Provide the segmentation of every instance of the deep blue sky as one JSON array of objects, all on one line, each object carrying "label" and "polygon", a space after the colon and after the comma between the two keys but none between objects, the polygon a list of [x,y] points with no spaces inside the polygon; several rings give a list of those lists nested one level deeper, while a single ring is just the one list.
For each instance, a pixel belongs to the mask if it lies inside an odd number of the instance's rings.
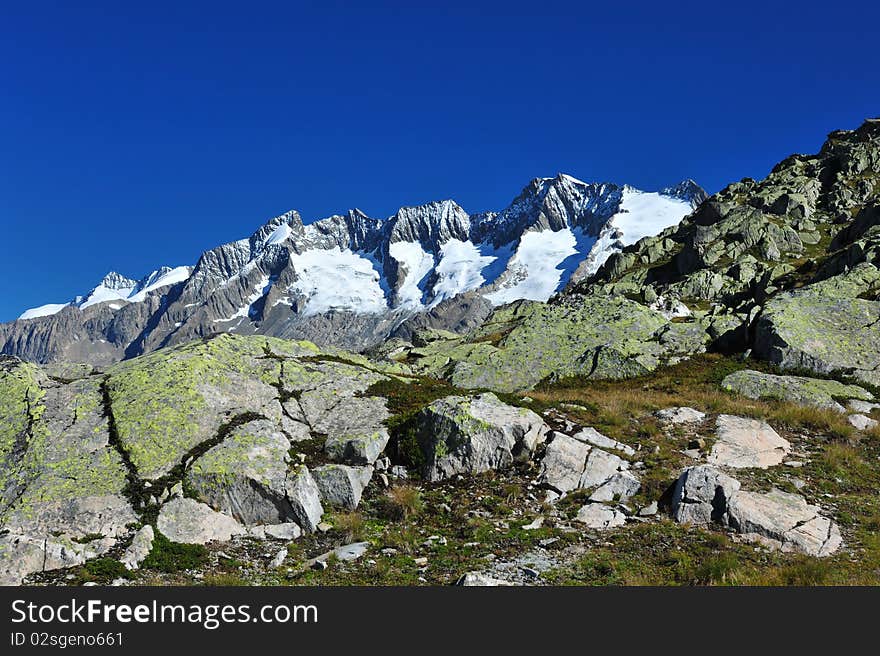
[{"label": "deep blue sky", "polygon": [[763,177],[776,162],[792,152],[815,152],[831,129],[856,127],[864,117],[880,115],[880,3],[837,1],[810,8],[806,3],[543,2],[484,4],[443,2],[432,8],[412,8],[416,3],[222,3],[52,3],[0,1],[0,320],[12,319],[26,308],[84,293],[111,268],[136,278],[163,264],[194,263],[202,250],[249,234],[266,219],[294,207],[309,221],[356,206],[375,216],[390,216],[398,206],[452,197],[470,211],[503,208],[531,178],[564,171],[582,179],[626,182],[649,190],[691,176],[712,192],[743,176]]}]

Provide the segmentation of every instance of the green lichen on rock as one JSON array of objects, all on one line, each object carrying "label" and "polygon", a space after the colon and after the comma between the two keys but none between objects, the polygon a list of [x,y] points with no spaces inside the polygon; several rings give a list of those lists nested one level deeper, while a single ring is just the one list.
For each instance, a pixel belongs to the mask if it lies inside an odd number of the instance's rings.
[{"label": "green lichen on rock", "polygon": [[282,365],[275,359],[265,357],[266,338],[224,335],[217,338],[159,352],[116,365],[108,373],[106,387],[119,440],[142,478],[155,479],[169,472],[191,449],[212,438],[229,417],[246,412],[281,414],[274,385],[279,379]]},{"label": "green lichen on rock", "polygon": [[873,385],[880,379],[880,302],[858,298],[859,294],[872,285],[878,270],[870,265],[862,265],[849,273],[834,277],[793,292],[777,295],[768,302],[756,325],[755,351],[759,355],[784,368],[810,370],[818,373],[846,375]]},{"label": "green lichen on rock", "polygon": [[581,376],[600,379],[636,375],[655,369],[666,350],[658,341],[657,332],[670,323],[663,315],[639,303],[620,296],[608,297],[595,296],[557,304],[522,301],[497,309],[482,327],[469,336],[468,342],[436,341],[412,353],[416,358],[413,369],[432,375],[447,377],[457,387],[472,389],[481,388],[509,392],[531,388],[542,380]]},{"label": "green lichen on rock", "polygon": [[752,399],[775,399],[810,406],[833,409],[843,412],[845,408],[837,401],[852,399],[871,401],[875,398],[870,392],[856,385],[847,385],[834,380],[819,379],[797,376],[781,376],[763,373],[751,370],[742,370],[728,375],[722,382],[722,388],[728,391],[737,393]]}]

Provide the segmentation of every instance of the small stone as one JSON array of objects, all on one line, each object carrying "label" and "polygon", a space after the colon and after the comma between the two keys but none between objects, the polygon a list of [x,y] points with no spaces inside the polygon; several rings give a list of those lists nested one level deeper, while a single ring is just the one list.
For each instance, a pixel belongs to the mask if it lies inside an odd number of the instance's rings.
[{"label": "small stone", "polygon": [[330,531],[333,527],[331,523],[327,522],[320,522],[316,527],[318,531],[324,533]]},{"label": "small stone", "polygon": [[428,558],[426,557],[418,557],[413,559],[416,566],[422,567],[427,566],[428,562]]},{"label": "small stone", "polygon": [[878,422],[864,415],[858,414],[851,414],[847,419],[852,426],[861,431],[874,428],[878,425]]},{"label": "small stone", "polygon": [[523,526],[522,527],[523,530],[533,530],[541,528],[543,524],[544,520],[544,516],[538,516],[530,523]]},{"label": "small stone", "polygon": [[505,586],[510,585],[509,583],[499,579],[491,577],[483,573],[477,572],[468,572],[461,576],[456,583],[457,586],[473,587],[478,586],[484,587]]},{"label": "small stone", "polygon": [[656,515],[658,511],[658,502],[653,500],[649,505],[642,508],[638,510],[637,515],[640,517],[647,517]]},{"label": "small stone", "polygon": [[285,560],[288,554],[287,549],[280,549],[275,555],[270,562],[269,566],[272,570],[281,566]]},{"label": "small stone", "polygon": [[593,529],[603,530],[623,525],[626,521],[626,517],[622,512],[600,503],[591,503],[582,507],[578,512],[575,519]]}]

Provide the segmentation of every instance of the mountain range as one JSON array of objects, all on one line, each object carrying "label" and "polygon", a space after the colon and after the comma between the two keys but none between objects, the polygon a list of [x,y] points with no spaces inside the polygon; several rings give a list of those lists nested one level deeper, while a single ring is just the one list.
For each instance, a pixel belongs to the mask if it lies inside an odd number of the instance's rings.
[{"label": "mountain range", "polygon": [[497,306],[521,299],[545,301],[568,285],[596,272],[609,257],[641,239],[675,225],[706,198],[706,192],[690,179],[656,192],[644,192],[627,185],[587,183],[562,173],[552,178],[534,178],[503,211],[469,214],[451,199],[403,209],[387,219],[374,219],[356,209],[306,225],[295,210],[270,219],[249,237],[205,251],[194,266],[161,267],[138,281],[112,271],[90,291],[64,303],[48,304],[25,311],[18,320],[0,326],[0,352],[37,362],[76,361],[104,364],[222,332],[309,339],[319,344],[362,350],[393,336],[409,337],[415,329],[427,327],[463,332],[478,326]]}]

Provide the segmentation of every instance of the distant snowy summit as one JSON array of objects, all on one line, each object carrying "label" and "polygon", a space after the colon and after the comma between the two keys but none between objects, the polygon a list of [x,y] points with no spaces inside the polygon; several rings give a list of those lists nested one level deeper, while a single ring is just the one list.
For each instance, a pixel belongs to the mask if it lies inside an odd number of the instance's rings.
[{"label": "distant snowy summit", "polygon": [[110,310],[117,310],[121,307],[118,301],[131,302],[141,302],[153,291],[184,281],[192,274],[192,267],[182,266],[173,268],[164,266],[138,281],[129,279],[116,272],[109,272],[97,286],[85,295],[76,297],[68,303],[56,304],[48,304],[27,310],[20,316],[19,320],[36,318],[55,314],[67,307],[75,307],[83,309],[99,303],[107,303]]},{"label": "distant snowy summit", "polygon": [[[272,219],[249,237],[205,252],[194,267],[162,268],[138,282],[113,273],[87,294],[65,304],[52,304],[26,311],[17,322],[0,327],[2,351],[45,361],[65,350],[56,333],[28,325],[50,321],[64,322],[67,331],[88,322],[80,336],[112,361],[217,332],[254,333],[303,338],[361,350],[393,334],[424,324],[459,331],[477,324],[495,306],[521,299],[546,300],[570,282],[594,273],[612,253],[679,222],[707,197],[692,179],[653,193],[623,185],[583,182],[565,174],[532,180],[504,211],[469,214],[451,199],[403,209],[385,220],[371,218],[357,209],[306,225],[295,210]],[[38,336],[53,334],[45,339],[25,338],[30,329]],[[113,324],[112,336],[101,328]]]}]

